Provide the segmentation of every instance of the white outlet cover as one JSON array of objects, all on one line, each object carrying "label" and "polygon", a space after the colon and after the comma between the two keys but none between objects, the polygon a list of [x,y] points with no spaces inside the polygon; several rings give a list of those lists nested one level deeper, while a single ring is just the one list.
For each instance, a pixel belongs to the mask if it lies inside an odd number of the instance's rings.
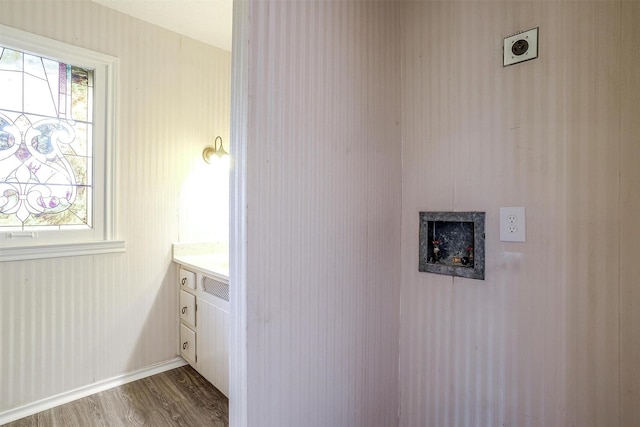
[{"label": "white outlet cover", "polygon": [[526,224],[525,207],[500,207],[500,240],[507,242],[526,242]]},{"label": "white outlet cover", "polygon": [[[538,28],[535,28],[519,33],[513,35],[505,38],[503,44],[503,66],[511,65],[533,59],[538,57]],[[514,44],[516,47],[520,46],[520,49],[514,49]]]}]

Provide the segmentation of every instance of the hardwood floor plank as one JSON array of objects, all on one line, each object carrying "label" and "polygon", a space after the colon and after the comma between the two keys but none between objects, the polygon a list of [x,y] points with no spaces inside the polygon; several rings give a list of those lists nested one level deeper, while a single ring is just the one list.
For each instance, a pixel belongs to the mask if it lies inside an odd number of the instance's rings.
[{"label": "hardwood floor plank", "polygon": [[37,417],[35,414],[34,416],[30,416],[16,421],[7,425],[7,426],[18,427],[34,427],[38,425]]},{"label": "hardwood floor plank", "polygon": [[184,366],[92,395],[7,424],[6,427],[85,427],[152,426],[157,427],[166,426],[189,427],[210,426],[223,427],[228,426],[228,399],[190,366]]}]

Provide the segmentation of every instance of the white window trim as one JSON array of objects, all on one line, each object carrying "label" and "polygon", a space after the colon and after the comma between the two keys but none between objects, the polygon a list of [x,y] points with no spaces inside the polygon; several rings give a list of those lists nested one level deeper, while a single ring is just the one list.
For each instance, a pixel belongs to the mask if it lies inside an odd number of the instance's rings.
[{"label": "white window trim", "polygon": [[[59,57],[75,65],[82,66],[89,60],[96,73],[103,74],[106,85],[104,89],[105,105],[95,105],[96,114],[104,115],[104,148],[101,152],[101,158],[94,165],[94,170],[101,170],[100,176],[94,176],[94,185],[102,180],[103,194],[99,196],[94,193],[94,227],[99,226],[98,230],[90,239],[67,240],[53,243],[45,240],[37,244],[29,237],[18,237],[17,244],[5,238],[0,245],[0,262],[22,260],[125,252],[125,241],[116,239],[115,208],[114,204],[115,190],[116,142],[115,101],[118,60],[114,57],[3,25],[0,25],[0,45],[41,56],[45,53],[53,53],[52,58]],[[74,231],[56,231],[71,237]],[[27,235],[32,233],[13,233]]]}]

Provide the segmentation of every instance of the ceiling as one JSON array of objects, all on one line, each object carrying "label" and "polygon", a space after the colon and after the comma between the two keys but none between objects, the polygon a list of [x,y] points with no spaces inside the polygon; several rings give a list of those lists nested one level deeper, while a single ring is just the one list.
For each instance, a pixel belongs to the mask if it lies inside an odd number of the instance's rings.
[{"label": "ceiling", "polygon": [[231,52],[232,18],[232,0],[91,0],[94,2],[119,11],[145,21]]}]

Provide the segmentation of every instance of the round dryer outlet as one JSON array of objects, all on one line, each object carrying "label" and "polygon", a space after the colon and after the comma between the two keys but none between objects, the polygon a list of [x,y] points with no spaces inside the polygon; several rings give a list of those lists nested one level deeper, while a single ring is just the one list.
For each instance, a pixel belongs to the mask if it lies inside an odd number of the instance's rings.
[{"label": "round dryer outlet", "polygon": [[503,46],[503,65],[506,66],[537,58],[538,54],[538,28],[534,28],[520,33],[515,34],[504,39]]}]

